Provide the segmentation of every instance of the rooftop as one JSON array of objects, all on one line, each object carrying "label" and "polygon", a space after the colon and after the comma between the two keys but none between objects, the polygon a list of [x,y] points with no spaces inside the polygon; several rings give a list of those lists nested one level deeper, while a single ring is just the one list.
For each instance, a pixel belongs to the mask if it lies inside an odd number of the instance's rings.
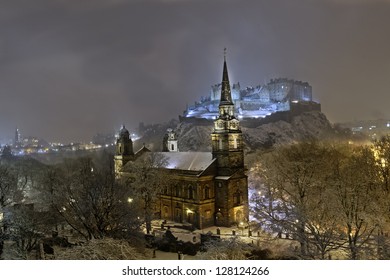
[{"label": "rooftop", "polygon": [[168,169],[190,170],[191,171],[202,171],[206,169],[213,162],[212,153],[210,152],[161,152],[167,159],[168,163],[166,167]]}]

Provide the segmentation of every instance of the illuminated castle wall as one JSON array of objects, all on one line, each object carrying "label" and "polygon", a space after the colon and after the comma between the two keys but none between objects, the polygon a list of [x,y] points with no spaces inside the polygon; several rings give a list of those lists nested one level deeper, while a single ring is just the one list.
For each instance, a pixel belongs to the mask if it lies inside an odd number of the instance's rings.
[{"label": "illuminated castle wall", "polygon": [[[260,85],[256,87],[248,87],[242,90],[239,83],[232,85],[231,93],[235,106],[235,112],[239,119],[245,119],[264,118],[276,112],[287,111],[291,110],[294,104],[300,103],[302,105],[320,105],[312,100],[312,87],[306,82],[299,81],[283,78],[273,79],[265,85]],[[191,118],[215,119],[218,115],[218,108],[221,91],[221,84],[212,86],[209,96],[202,98],[200,102],[197,102],[193,105],[188,107],[184,113],[184,117]],[[312,109],[313,106],[307,106]],[[314,106],[315,107],[320,108],[320,106]]]}]

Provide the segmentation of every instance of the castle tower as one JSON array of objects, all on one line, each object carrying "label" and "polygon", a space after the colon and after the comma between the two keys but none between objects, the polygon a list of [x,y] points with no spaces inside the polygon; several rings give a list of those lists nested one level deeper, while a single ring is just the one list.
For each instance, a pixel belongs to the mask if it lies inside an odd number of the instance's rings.
[{"label": "castle tower", "polygon": [[219,106],[219,115],[214,124],[214,129],[211,135],[212,141],[212,153],[217,165],[217,171],[215,191],[215,214],[216,224],[222,226],[230,226],[234,224],[242,225],[247,222],[248,216],[248,185],[244,165],[244,155],[242,133],[237,119],[234,114],[234,104],[232,100],[225,53],[223,68],[221,95]]},{"label": "castle tower", "polygon": [[126,129],[124,125],[123,125],[119,132],[119,135],[117,139],[116,145],[116,149],[114,158],[115,166],[115,173],[119,173],[124,165],[128,162],[134,158],[133,145],[133,143],[130,137],[129,131]]}]

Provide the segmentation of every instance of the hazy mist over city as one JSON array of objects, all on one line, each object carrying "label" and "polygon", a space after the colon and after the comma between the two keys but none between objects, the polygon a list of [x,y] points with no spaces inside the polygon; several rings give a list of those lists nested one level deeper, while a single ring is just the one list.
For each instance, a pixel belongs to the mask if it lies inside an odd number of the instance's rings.
[{"label": "hazy mist over city", "polygon": [[0,0],[0,140],[12,139],[16,126],[25,135],[33,135],[51,141],[89,141],[96,132],[109,132],[117,130],[123,122],[128,128],[136,127],[140,121],[147,123],[163,122],[180,115],[186,107],[209,93],[210,86],[220,82],[224,47],[226,47],[231,83],[240,82],[242,87],[264,84],[272,78],[284,77],[308,82],[313,86],[313,98],[322,104],[322,110],[331,122],[359,119],[390,118],[388,107],[390,100],[389,88],[390,64],[390,39],[387,28],[390,24],[390,1],[380,0],[341,1],[331,0],[275,0],[271,1],[259,0],[117,0],[113,1],[101,0],[90,1],[84,0]]}]

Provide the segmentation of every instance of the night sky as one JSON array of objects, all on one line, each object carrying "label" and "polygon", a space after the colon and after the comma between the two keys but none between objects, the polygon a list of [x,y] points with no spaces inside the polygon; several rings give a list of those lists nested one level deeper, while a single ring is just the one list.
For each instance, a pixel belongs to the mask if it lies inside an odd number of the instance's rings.
[{"label": "night sky", "polygon": [[390,1],[378,0],[0,0],[0,136],[2,140],[13,137],[15,127],[19,127],[24,136],[36,136],[51,141],[89,141],[95,133],[115,131],[123,122],[128,128],[136,127],[140,121],[147,123],[158,123],[178,117],[186,107],[209,93],[210,86],[220,82],[222,76],[223,48],[227,47],[227,60],[231,82],[240,82],[242,87],[263,84],[274,78],[283,77],[310,82],[314,99],[322,104],[322,110],[332,123],[360,119],[390,118]]}]

